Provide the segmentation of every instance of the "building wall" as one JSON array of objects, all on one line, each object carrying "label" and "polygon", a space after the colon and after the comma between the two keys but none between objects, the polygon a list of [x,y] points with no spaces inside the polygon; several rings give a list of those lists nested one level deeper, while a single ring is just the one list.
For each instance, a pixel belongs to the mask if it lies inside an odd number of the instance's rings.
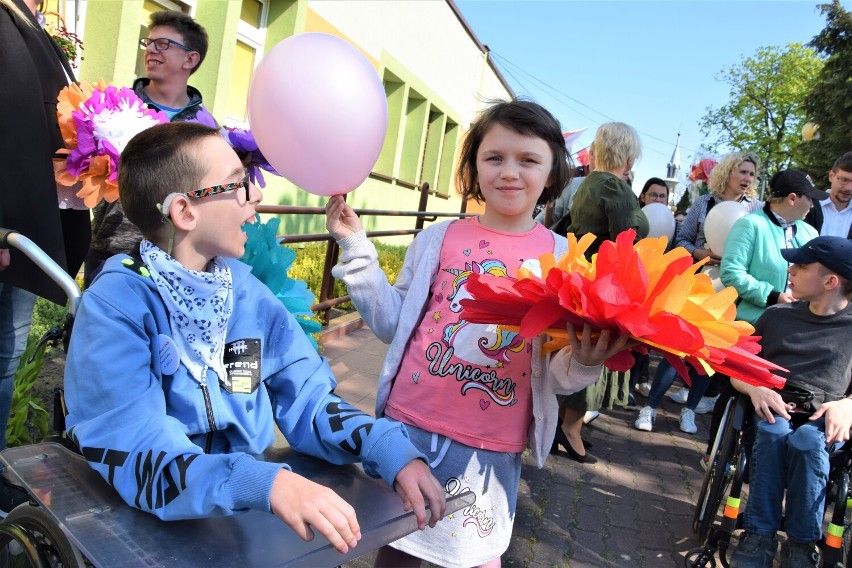
[{"label": "building wall", "polygon": [[[426,208],[431,211],[457,212],[463,207],[453,184],[456,155],[461,138],[485,100],[508,97],[510,92],[487,61],[487,56],[448,2],[432,0],[389,1],[385,0],[145,0],[88,0],[77,32],[82,32],[85,49],[79,77],[90,82],[100,78],[126,86],[145,70],[140,65],[139,38],[148,36],[144,27],[150,12],[164,7],[182,9],[206,27],[211,40],[207,58],[189,82],[203,93],[205,103],[220,123],[234,126],[246,120],[245,100],[252,71],[264,53],[281,40],[295,33],[318,31],[340,36],[359,48],[371,62],[384,83],[388,101],[389,125],[384,147],[371,176],[347,198],[354,207],[416,211],[420,196],[419,186],[426,181],[433,191]],[[285,180],[268,175],[263,204],[322,206],[327,199],[306,193]],[[324,216],[282,216],[281,231],[286,234],[324,233]],[[368,231],[414,227],[414,218],[363,218]]]}]

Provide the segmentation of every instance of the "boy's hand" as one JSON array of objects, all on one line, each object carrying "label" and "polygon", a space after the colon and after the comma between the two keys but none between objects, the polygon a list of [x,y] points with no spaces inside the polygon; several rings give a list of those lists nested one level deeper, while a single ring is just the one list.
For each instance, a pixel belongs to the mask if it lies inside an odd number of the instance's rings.
[{"label": "boy's hand", "polygon": [[343,239],[363,229],[363,227],[358,217],[352,208],[347,205],[342,195],[331,196],[326,206],[326,214],[327,218],[326,227],[330,234],[338,241]]},{"label": "boy's hand", "polygon": [[578,341],[574,326],[569,322],[566,327],[571,345],[573,359],[586,366],[595,366],[603,364],[607,359],[624,350],[639,344],[627,335],[620,336],[614,342],[610,341],[611,332],[607,328],[601,332],[596,342],[593,343],[591,336],[592,330],[588,324],[584,324],[582,339]]},{"label": "boy's hand", "polygon": [[361,536],[360,529],[354,509],[332,490],[309,480],[282,467],[274,480],[270,496],[271,509],[274,514],[297,533],[304,541],[311,541],[315,537],[312,528],[320,532],[337,550],[343,554],[356,545]]},{"label": "boy's hand", "polygon": [[781,416],[786,420],[790,420],[790,416],[788,411],[791,407],[783,401],[782,397],[778,392],[768,388],[749,385],[748,394],[750,396],[752,404],[759,417],[767,421],[771,424],[775,424],[775,415]]},{"label": "boy's hand", "polygon": [[820,407],[810,418],[810,420],[815,420],[825,415],[825,433],[826,443],[830,445],[839,442],[844,442],[850,439],[850,428],[852,428],[852,399],[845,398],[837,401],[827,402],[823,403]]},{"label": "boy's hand", "polygon": [[414,510],[419,529],[423,530],[426,525],[426,511],[425,506],[428,502],[431,513],[428,525],[433,528],[437,522],[443,518],[446,507],[446,498],[444,489],[432,474],[428,465],[422,459],[415,459],[410,462],[399,471],[394,482],[394,489],[402,498],[405,511]]}]

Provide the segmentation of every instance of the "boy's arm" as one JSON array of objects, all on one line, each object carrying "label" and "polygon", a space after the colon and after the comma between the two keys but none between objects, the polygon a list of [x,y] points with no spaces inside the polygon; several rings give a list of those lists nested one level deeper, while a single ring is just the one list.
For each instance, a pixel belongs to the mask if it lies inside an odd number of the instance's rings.
[{"label": "boy's arm", "polygon": [[780,416],[787,420],[791,418],[788,412],[790,408],[783,400],[780,394],[776,391],[765,387],[752,385],[736,379],[732,378],[731,383],[736,390],[749,396],[756,412],[760,418],[767,420],[770,424],[774,424],[776,415]]},{"label": "boy's arm", "polygon": [[[108,481],[128,504],[167,520],[226,515],[249,508],[269,511],[269,491],[281,465],[261,462],[246,454],[206,454],[188,436],[189,425],[167,415],[164,390],[154,366],[159,364],[156,325],[142,297],[129,292],[123,297],[119,308],[90,288],[84,296],[76,321],[66,362],[65,393],[69,413],[66,421],[70,434],[92,467]],[[111,285],[129,288],[126,281],[107,275]]]},{"label": "boy's arm", "polygon": [[264,364],[272,365],[266,382],[273,408],[273,415],[280,429],[294,449],[339,464],[362,461],[365,472],[373,476],[381,477],[400,494],[407,508],[414,508],[420,528],[426,525],[425,503],[430,505],[431,513],[430,526],[442,517],[445,506],[444,493],[426,465],[425,457],[409,440],[404,424],[388,419],[376,419],[348,403],[333,392],[336,383],[328,363],[319,356],[292,315],[280,309],[283,320],[274,322],[275,340],[269,342]]}]

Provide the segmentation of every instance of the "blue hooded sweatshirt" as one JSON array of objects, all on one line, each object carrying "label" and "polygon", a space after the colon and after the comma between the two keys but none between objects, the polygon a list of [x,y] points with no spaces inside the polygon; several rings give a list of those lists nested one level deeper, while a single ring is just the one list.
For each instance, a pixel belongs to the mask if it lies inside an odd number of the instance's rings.
[{"label": "blue hooded sweatshirt", "polygon": [[128,504],[166,520],[228,515],[247,509],[270,511],[269,496],[274,478],[284,464],[264,462],[260,454],[273,443],[276,424],[294,449],[339,464],[362,461],[367,474],[381,476],[391,487],[400,469],[415,458],[426,458],[412,446],[402,423],[371,417],[334,395],[336,383],[326,359],[320,357],[294,318],[261,282],[238,260],[226,260],[233,276],[234,303],[226,334],[224,360],[229,380],[221,382],[212,370],[207,370],[207,381],[195,381],[179,360],[166,309],[143,263],[122,254],[108,260],[102,273],[83,296],[69,345],[65,374],[68,432],[92,467],[114,487]]}]

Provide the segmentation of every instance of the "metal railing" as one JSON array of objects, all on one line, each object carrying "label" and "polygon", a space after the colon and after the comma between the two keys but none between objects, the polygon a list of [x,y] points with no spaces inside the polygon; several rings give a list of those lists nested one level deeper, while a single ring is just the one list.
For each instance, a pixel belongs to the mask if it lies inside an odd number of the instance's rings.
[{"label": "metal railing", "polygon": [[[339,248],[333,237],[327,233],[278,236],[281,244],[289,244],[326,241],[327,245],[319,298],[317,303],[311,306],[312,311],[319,314],[324,327],[328,326],[328,316],[331,309],[350,300],[349,296],[334,297],[334,279],[330,271],[339,258]],[[425,181],[419,188],[421,196],[417,211],[398,211],[378,209],[353,209],[359,217],[369,216],[410,217],[416,218],[414,229],[404,229],[366,232],[367,237],[381,237],[415,235],[423,229],[424,221],[432,222],[441,217],[464,218],[472,215],[465,212],[464,202],[460,213],[436,212],[425,211],[429,193],[429,184]],[[278,215],[325,215],[325,209],[321,207],[260,205],[256,208],[258,213]]]}]

